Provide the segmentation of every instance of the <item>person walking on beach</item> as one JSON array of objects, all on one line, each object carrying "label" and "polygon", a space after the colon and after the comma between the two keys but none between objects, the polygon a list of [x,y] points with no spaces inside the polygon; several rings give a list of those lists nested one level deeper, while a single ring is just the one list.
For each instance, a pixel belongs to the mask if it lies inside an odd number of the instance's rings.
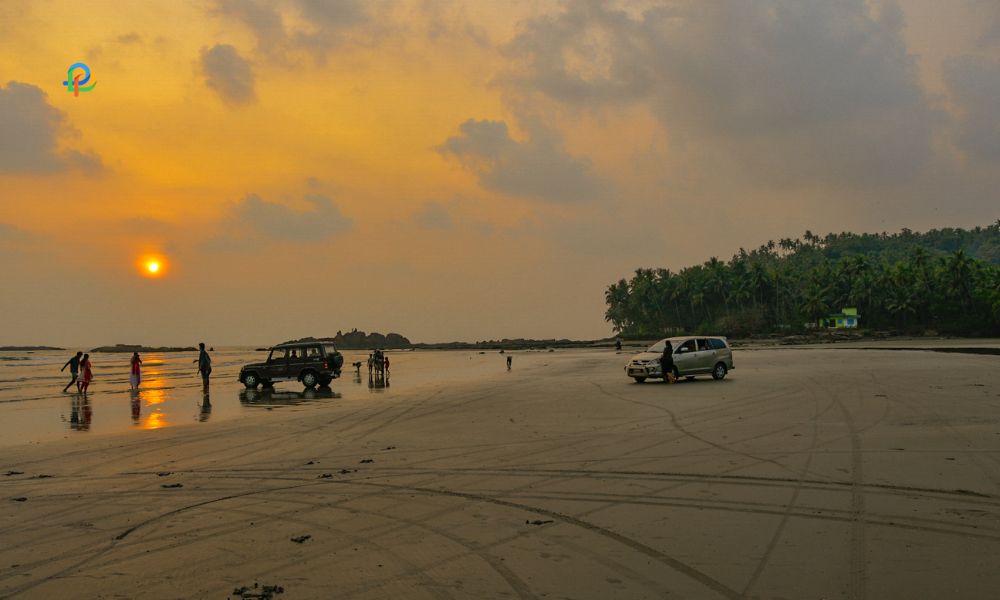
[{"label": "person walking on beach", "polygon": [[80,362],[81,375],[77,385],[79,392],[86,394],[88,390],[89,385],[93,379],[92,366],[89,358],[89,354],[84,354]]},{"label": "person walking on beach", "polygon": [[131,359],[130,386],[132,390],[137,390],[141,380],[140,374],[142,361],[138,353],[139,352],[134,352]]},{"label": "person walking on beach", "polygon": [[506,363],[508,372],[512,367],[512,356],[508,355],[506,358]]},{"label": "person walking on beach", "polygon": [[389,375],[389,369],[390,361],[388,355],[384,355],[384,361],[383,365],[384,371],[386,375]]},{"label": "person walking on beach", "polygon": [[192,362],[198,363],[198,371],[201,376],[205,387],[209,386],[209,377],[212,371],[211,362],[211,358],[205,349],[205,345],[203,342],[199,344],[199,358]]},{"label": "person walking on beach", "polygon": [[673,356],[673,350],[671,342],[667,340],[660,360],[664,381],[666,383],[673,383],[675,380],[673,373],[674,364],[672,354]]},{"label": "person walking on beach", "polygon": [[79,351],[66,362],[60,370],[61,373],[66,369],[67,365],[70,369],[71,381],[64,387],[63,392],[67,391],[69,387],[73,385],[78,380],[79,369],[82,353]]}]

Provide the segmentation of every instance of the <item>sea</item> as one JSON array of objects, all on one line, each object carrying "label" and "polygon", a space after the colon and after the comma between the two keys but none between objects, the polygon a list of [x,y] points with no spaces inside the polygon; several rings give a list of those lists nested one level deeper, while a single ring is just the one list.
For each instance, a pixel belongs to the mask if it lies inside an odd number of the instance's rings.
[{"label": "sea", "polygon": [[[277,382],[273,389],[248,390],[237,380],[241,365],[266,360],[267,353],[244,347],[216,347],[211,353],[213,368],[210,385],[206,392],[197,371],[196,352],[143,353],[142,380],[137,392],[129,389],[130,353],[91,353],[94,378],[86,395],[77,393],[75,385],[65,392],[61,390],[70,380],[69,369],[59,370],[76,351],[0,351],[0,446],[38,443],[61,438],[76,438],[123,432],[144,432],[183,425],[204,426],[267,411],[291,411],[304,404],[330,402],[366,397],[374,401],[420,387],[470,381],[506,372],[506,355],[495,351],[418,350],[388,351],[391,372],[385,381],[367,376],[367,351],[343,351],[345,362],[341,377],[333,381],[328,389],[306,389],[299,381]],[[543,351],[513,352],[515,367],[544,357]],[[350,364],[362,362],[360,374]]]}]

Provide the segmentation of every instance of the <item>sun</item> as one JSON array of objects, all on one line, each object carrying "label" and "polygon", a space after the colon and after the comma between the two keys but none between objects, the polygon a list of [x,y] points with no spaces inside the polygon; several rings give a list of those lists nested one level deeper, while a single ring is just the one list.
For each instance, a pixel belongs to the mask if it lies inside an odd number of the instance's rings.
[{"label": "sun", "polygon": [[148,278],[158,278],[164,276],[166,271],[167,262],[162,255],[157,254],[155,255],[146,255],[139,258],[136,265],[141,275]]}]

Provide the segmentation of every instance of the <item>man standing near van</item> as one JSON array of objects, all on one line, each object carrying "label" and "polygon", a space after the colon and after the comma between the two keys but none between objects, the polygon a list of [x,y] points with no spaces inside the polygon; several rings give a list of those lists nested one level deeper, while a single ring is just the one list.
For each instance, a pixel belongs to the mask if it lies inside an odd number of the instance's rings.
[{"label": "man standing near van", "polygon": [[208,388],[209,382],[209,377],[212,370],[211,363],[211,358],[205,349],[205,345],[203,342],[198,344],[200,349],[199,356],[194,362],[198,363],[198,370],[203,380],[203,385]]},{"label": "man standing near van", "polygon": [[65,392],[75,383],[78,377],[80,361],[83,353],[79,351],[75,355],[67,361],[60,370],[60,372],[64,371],[68,365],[70,368],[71,380],[63,390]]}]

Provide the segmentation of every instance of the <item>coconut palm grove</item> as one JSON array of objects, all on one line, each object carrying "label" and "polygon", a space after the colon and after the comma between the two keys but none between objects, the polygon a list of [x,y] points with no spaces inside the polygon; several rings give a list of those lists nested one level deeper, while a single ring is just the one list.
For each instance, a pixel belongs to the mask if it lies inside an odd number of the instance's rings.
[{"label": "coconut palm grove", "polygon": [[753,250],[740,249],[728,262],[713,257],[704,263],[674,271],[663,268],[638,268],[630,279],[622,279],[606,288],[606,318],[623,337],[641,338],[681,332],[714,333],[737,336],[771,333],[796,333],[817,329],[819,320],[846,307],[857,308],[862,329],[906,333],[937,332],[943,334],[1000,335],[1000,220],[986,227],[933,229],[923,234],[906,229],[894,234],[831,233],[821,237],[807,230],[801,238],[770,241]]}]

